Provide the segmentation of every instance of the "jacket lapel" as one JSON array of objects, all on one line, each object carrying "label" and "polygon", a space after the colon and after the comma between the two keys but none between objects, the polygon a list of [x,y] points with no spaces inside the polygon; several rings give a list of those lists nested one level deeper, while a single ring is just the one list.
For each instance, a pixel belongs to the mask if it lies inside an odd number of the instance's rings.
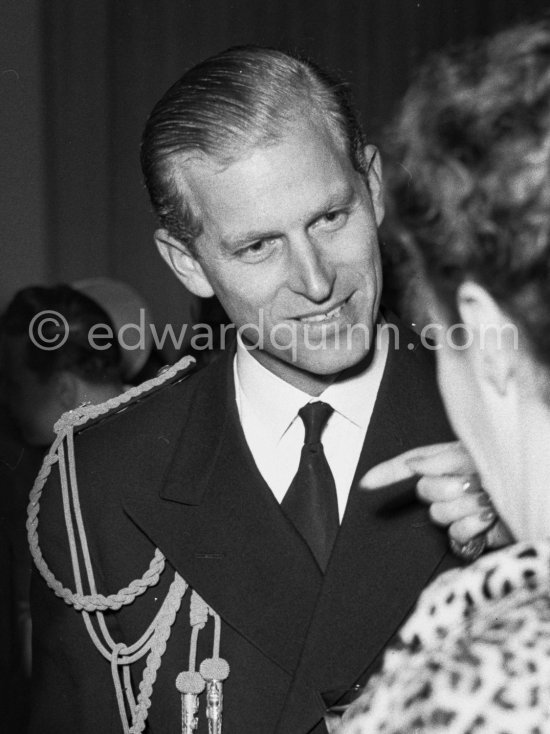
[{"label": "jacket lapel", "polygon": [[292,672],[296,669],[322,581],[317,565],[301,539],[282,513],[278,504],[256,468],[240,426],[235,402],[232,372],[232,353],[197,374],[193,400],[159,496],[155,491],[134,493],[126,497],[125,508],[132,518],[163,552],[174,567],[223,619],[286,671]]}]

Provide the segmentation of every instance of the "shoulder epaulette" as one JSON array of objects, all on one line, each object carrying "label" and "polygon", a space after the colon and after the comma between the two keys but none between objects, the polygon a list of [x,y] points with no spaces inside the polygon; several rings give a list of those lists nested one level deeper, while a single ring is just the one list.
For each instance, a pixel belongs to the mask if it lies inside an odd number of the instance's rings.
[{"label": "shoulder epaulette", "polygon": [[129,407],[149,398],[163,389],[167,387],[178,383],[190,376],[193,372],[193,368],[196,362],[194,358],[187,356],[172,365],[163,369],[154,377],[136,386],[131,387],[122,393],[102,403],[94,404],[87,403],[80,406],[63,414],[55,424],[54,429],[58,436],[67,432],[71,428],[73,433],[77,433],[94,425],[109,417],[125,410]]}]

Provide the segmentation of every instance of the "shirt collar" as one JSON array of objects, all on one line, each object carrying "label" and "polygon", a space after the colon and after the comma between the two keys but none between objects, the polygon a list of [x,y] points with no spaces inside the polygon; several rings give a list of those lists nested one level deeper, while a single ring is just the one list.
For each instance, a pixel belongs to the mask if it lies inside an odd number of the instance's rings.
[{"label": "shirt collar", "polygon": [[238,334],[234,371],[237,395],[241,393],[246,401],[248,409],[254,412],[264,426],[269,430],[276,442],[282,437],[297,415],[298,411],[310,400],[311,396],[286,382],[264,367],[247,349]]},{"label": "shirt collar", "polygon": [[[319,398],[332,406],[334,410],[361,429],[366,431],[368,427],[386,363],[389,343],[387,328],[377,328],[376,333],[375,346],[371,362],[367,368],[343,380],[338,380],[327,387]],[[382,324],[386,323],[382,320]]]},{"label": "shirt collar", "polygon": [[[242,394],[248,406],[272,434],[275,440],[279,440],[297,416],[299,409],[312,400],[310,395],[294,387],[265,368],[247,349],[238,335],[234,371],[237,395]],[[383,329],[378,332],[383,335],[378,341],[373,358],[368,368],[354,376],[332,383],[316,400],[321,400],[330,404],[336,412],[362,429],[366,429],[369,423],[373,406],[373,396],[377,394],[384,369],[388,350],[387,330]]]}]

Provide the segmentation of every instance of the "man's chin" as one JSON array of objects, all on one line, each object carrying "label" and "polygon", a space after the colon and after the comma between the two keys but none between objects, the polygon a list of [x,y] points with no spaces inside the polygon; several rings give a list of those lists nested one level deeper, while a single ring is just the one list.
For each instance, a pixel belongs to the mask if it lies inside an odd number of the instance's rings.
[{"label": "man's chin", "polygon": [[269,358],[274,364],[270,369],[275,372],[281,371],[282,373],[291,371],[298,372],[322,379],[333,379],[344,371],[357,366],[367,358],[369,351],[365,349],[357,350],[329,350],[325,348],[317,352],[308,351],[304,352],[296,351],[279,351],[276,356],[272,354]]}]

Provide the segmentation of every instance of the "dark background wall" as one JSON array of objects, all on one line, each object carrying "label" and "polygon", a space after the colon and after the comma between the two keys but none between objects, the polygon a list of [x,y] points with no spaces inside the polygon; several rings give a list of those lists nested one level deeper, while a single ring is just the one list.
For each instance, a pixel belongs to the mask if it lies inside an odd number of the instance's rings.
[{"label": "dark background wall", "polygon": [[366,129],[375,143],[407,83],[413,66],[434,48],[493,31],[517,19],[536,16],[549,7],[549,0],[92,0],[2,0],[3,47],[0,53],[0,152],[4,179],[0,201],[0,243],[2,255],[0,306],[19,288],[32,282],[56,282],[103,274],[126,280],[147,296],[160,323],[178,323],[188,317],[190,299],[157,255],[152,242],[154,223],[140,179],[137,150],[144,120],[157,98],[189,65],[231,44],[254,43],[282,46],[310,55],[351,81]]},{"label": "dark background wall", "polygon": [[45,172],[43,168],[43,135],[44,119],[42,113],[41,25],[38,10],[39,0],[3,0],[0,6],[0,255],[0,309],[8,297],[19,287],[46,277],[47,267],[45,247],[46,239]]}]

